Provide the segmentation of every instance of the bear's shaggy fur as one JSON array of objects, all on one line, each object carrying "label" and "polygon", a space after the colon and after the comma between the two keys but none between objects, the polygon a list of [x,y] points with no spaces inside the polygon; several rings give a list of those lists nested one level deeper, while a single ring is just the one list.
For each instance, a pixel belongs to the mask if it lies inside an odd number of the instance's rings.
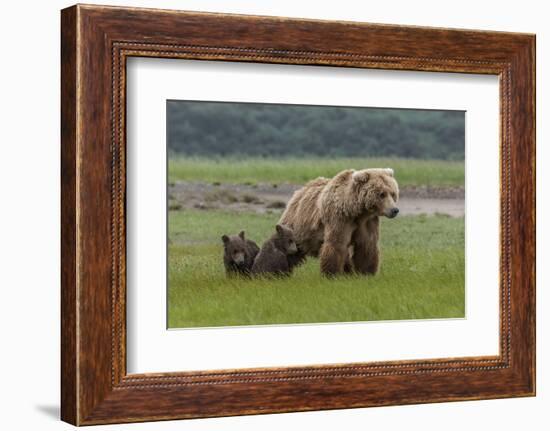
[{"label": "bear's shaggy fur", "polygon": [[285,226],[278,224],[274,235],[264,243],[254,262],[252,269],[253,274],[265,275],[269,274],[278,275],[289,275],[295,265],[293,257],[298,251],[292,230]]},{"label": "bear's shaggy fur", "polygon": [[279,221],[292,229],[300,251],[303,255],[319,256],[322,274],[331,275],[354,271],[364,274],[375,274],[379,269],[379,216],[394,218],[399,211],[396,206],[399,196],[398,184],[394,178],[392,169],[365,169],[363,170],[346,170],[339,173],[331,179],[321,177],[311,181],[294,193]]},{"label": "bear's shaggy fur", "polygon": [[259,251],[258,245],[253,241],[245,238],[245,232],[241,231],[238,235],[231,235],[233,236],[223,235],[222,238],[224,249],[224,264],[227,276],[240,275],[249,276],[255,258]]}]

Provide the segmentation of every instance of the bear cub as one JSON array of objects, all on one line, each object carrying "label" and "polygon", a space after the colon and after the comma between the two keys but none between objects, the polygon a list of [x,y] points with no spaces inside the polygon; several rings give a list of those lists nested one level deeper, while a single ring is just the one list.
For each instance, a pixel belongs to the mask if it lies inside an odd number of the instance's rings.
[{"label": "bear cub", "polygon": [[227,276],[232,276],[236,275],[249,276],[256,256],[259,252],[259,246],[253,241],[245,238],[245,231],[241,231],[238,235],[234,235],[230,236],[226,235],[221,236],[224,246],[224,264]]},{"label": "bear cub", "polygon": [[293,258],[299,251],[295,241],[293,231],[284,225],[278,224],[274,235],[264,243],[254,262],[252,269],[252,274],[264,275],[271,274],[280,276],[283,275],[290,275],[297,260]]}]

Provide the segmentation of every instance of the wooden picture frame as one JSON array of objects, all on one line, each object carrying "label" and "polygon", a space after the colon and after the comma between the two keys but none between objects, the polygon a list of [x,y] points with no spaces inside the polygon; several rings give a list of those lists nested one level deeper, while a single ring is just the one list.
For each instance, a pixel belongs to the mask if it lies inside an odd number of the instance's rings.
[{"label": "wooden picture frame", "polygon": [[[61,21],[62,231],[61,417],[65,422],[81,425],[360,407],[526,396],[535,395],[535,35],[523,34],[232,15],[79,5],[62,10]],[[500,232],[500,354],[496,356],[276,368],[127,375],[126,369],[125,272],[125,135],[126,59],[133,56],[333,66],[363,68],[491,74],[500,76],[501,223]]]}]

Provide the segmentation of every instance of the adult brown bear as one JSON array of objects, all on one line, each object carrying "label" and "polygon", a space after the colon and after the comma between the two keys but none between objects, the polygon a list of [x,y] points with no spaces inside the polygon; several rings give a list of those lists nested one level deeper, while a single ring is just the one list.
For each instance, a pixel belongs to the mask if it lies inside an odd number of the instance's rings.
[{"label": "adult brown bear", "polygon": [[399,211],[396,205],[399,197],[399,188],[391,169],[381,169],[346,170],[339,173],[331,179],[321,177],[311,181],[293,194],[279,222],[288,226],[293,230],[301,256],[319,256],[322,274],[331,275],[354,271],[365,274],[375,274],[379,269],[379,216],[394,218]]}]

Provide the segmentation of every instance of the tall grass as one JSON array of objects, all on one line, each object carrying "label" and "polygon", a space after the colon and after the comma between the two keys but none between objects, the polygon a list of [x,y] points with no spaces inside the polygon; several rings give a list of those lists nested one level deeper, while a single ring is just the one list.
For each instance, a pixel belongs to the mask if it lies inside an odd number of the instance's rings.
[{"label": "tall grass", "polygon": [[233,213],[220,211],[183,210],[170,212],[169,233],[169,327],[205,327],[216,326],[361,321],[464,317],[464,219],[439,216],[398,217],[393,220],[382,220],[381,245],[383,258],[380,273],[372,277],[352,276],[329,279],[320,276],[318,260],[312,258],[288,279],[226,279],[223,268],[221,235],[245,229],[249,237],[260,243],[272,233],[280,214]]},{"label": "tall grass", "polygon": [[246,158],[223,158],[217,159],[192,157],[190,158],[173,158],[169,160],[169,181],[173,182],[179,180],[230,183],[257,183],[261,182],[302,184],[310,180],[320,176],[330,177],[342,170],[352,168],[359,169],[377,167],[390,167],[394,169],[396,177],[401,186],[464,186],[464,161],[425,160],[390,158],[286,158],[282,159]]}]

